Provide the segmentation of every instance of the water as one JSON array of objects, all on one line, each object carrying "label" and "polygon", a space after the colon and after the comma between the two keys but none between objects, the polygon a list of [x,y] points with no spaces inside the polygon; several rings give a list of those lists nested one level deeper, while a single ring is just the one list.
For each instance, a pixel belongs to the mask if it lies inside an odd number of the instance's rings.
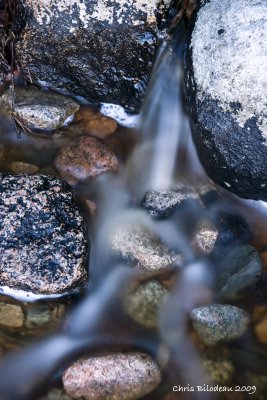
[{"label": "water", "polygon": [[[267,210],[264,204],[239,199],[222,189],[218,189],[206,176],[198,160],[192,141],[189,123],[183,107],[183,75],[182,64],[187,32],[181,24],[173,39],[162,44],[150,83],[146,100],[135,130],[131,133],[135,139],[126,152],[131,155],[125,159],[117,176],[101,176],[89,185],[81,185],[76,189],[79,196],[96,201],[98,211],[90,226],[90,235],[92,246],[90,261],[90,283],[87,291],[68,316],[64,325],[48,337],[26,347],[17,353],[10,353],[0,361],[0,400],[27,400],[37,397],[37,393],[52,384],[57,377],[58,372],[81,354],[99,349],[116,347],[144,349],[155,357],[165,357],[167,366],[164,381],[157,393],[146,399],[162,399],[178,381],[190,385],[208,381],[201,364],[201,345],[193,335],[188,322],[190,312],[195,306],[213,301],[215,294],[214,265],[208,256],[199,257],[191,246],[192,230],[199,221],[206,218],[217,223],[226,215],[238,214],[245,219],[253,234],[253,242],[261,252],[266,251]],[[157,233],[172,251],[183,252],[183,265],[172,265],[170,295],[160,312],[157,332],[148,332],[125,319],[122,303],[127,289],[140,278],[138,273],[117,262],[111,257],[112,251],[109,238],[113,231],[122,221],[128,225],[141,224]],[[1,165],[2,170],[7,171],[10,161],[18,159],[37,163],[40,168],[51,167],[57,149],[73,138],[71,124],[67,135],[58,135],[54,139],[36,138],[23,136],[19,143],[14,131],[1,139],[10,151],[10,159]],[[199,195],[199,201],[187,209],[175,213],[167,220],[156,220],[140,209],[140,203],[147,190],[169,190],[178,184],[187,185]],[[202,203],[201,192],[202,185],[208,185],[216,195],[216,200],[210,202],[208,207]],[[216,398],[212,393],[191,393],[189,399]],[[244,345],[242,341],[238,350],[242,353],[243,367],[246,372],[247,365],[244,354]],[[210,353],[229,353],[231,349],[223,345]],[[102,110],[107,113],[110,107],[103,105]],[[260,359],[266,366],[266,359],[261,355]],[[38,152],[41,147],[43,152],[41,160]],[[254,344],[253,340],[249,337],[248,342]]]}]

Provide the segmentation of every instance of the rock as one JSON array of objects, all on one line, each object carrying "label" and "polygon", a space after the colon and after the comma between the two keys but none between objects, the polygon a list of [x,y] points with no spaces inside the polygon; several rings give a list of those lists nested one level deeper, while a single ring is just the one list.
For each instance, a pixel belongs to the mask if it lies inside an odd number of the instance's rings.
[{"label": "rock", "polygon": [[215,245],[218,235],[219,232],[216,226],[209,221],[202,221],[197,227],[197,228],[193,236],[192,244],[194,249],[198,252],[203,254],[207,254],[211,253]]},{"label": "rock", "polygon": [[223,358],[217,359],[209,359],[207,358],[203,360],[202,364],[204,369],[207,373],[213,385],[225,386],[230,385],[231,382],[233,378],[235,371],[235,370],[234,366],[232,362],[228,360]]},{"label": "rock", "polygon": [[39,169],[39,168],[37,165],[31,164],[25,162],[19,161],[14,161],[8,165],[9,170],[15,174],[22,173],[26,173],[29,175],[38,173]]},{"label": "rock", "polygon": [[84,285],[87,273],[85,268],[87,261],[88,248],[84,220],[70,187],[61,180],[62,179],[40,175],[27,176],[22,174],[18,175],[0,174],[0,189],[1,193],[0,210],[0,263],[1,267],[0,278],[0,286],[13,290],[21,290],[38,294],[59,294]]},{"label": "rock", "polygon": [[[68,118],[72,116],[79,108],[79,104],[70,98],[57,93],[40,90],[33,86],[28,87],[30,88],[17,87],[15,93],[15,114],[20,120],[23,123],[28,127],[46,130],[52,130],[62,126]],[[10,109],[12,103],[11,92],[10,90],[1,96],[1,104]]]},{"label": "rock", "polygon": [[53,388],[55,389],[50,390],[47,395],[44,396],[38,399],[39,400],[72,400],[72,398],[67,395],[63,390],[57,388]]},{"label": "rock", "polygon": [[111,239],[111,245],[114,255],[125,262],[130,266],[135,268],[141,272],[146,276],[153,276],[159,273],[164,272],[169,269],[170,265],[177,261],[177,262],[181,261],[181,256],[171,253],[167,246],[163,244],[153,232],[146,228],[139,225],[133,226],[126,225],[121,224],[114,233]]},{"label": "rock", "polygon": [[88,134],[103,139],[115,132],[118,126],[117,122],[113,119],[105,116],[96,110],[87,108],[82,108],[76,113],[75,118],[75,122],[78,123],[78,127],[81,133]]},{"label": "rock", "polygon": [[117,353],[92,356],[89,358],[80,360],[75,363],[66,370],[63,376],[63,384],[66,391],[72,398],[77,399],[82,398],[86,400],[129,400],[138,399],[149,393],[158,386],[161,380],[161,374],[159,368],[150,356],[142,353],[134,352],[128,353]]},{"label": "rock", "polygon": [[212,304],[207,306],[202,306],[194,309],[191,314],[193,326],[202,342],[208,345],[215,345],[220,342],[229,342],[243,335],[247,329],[249,322],[249,316],[245,311],[237,307],[229,305]]},{"label": "rock", "polygon": [[259,0],[255,2],[248,0],[212,0],[200,2],[200,7],[192,34],[187,60],[186,85],[188,104],[188,110],[191,117],[194,139],[200,158],[210,177],[216,182],[240,196],[248,198],[267,200],[267,167],[266,163],[267,155],[266,101],[267,81],[264,61],[267,56],[267,49],[265,45],[265,38],[267,27],[267,5],[265,0]]},{"label": "rock", "polygon": [[247,383],[247,385],[254,386],[254,388],[251,392],[253,396],[253,400],[266,400],[267,392],[267,375],[261,374],[250,373],[252,372],[246,374],[245,378]]},{"label": "rock", "polygon": [[256,321],[255,332],[256,336],[259,341],[259,342],[263,343],[267,345],[267,307],[265,306],[256,306],[253,311],[253,317]]},{"label": "rock", "polygon": [[20,306],[9,304],[3,303],[5,302],[0,302],[0,325],[1,325],[8,328],[19,328],[23,325],[24,321],[24,315]]},{"label": "rock", "polygon": [[51,311],[49,307],[45,305],[40,306],[39,305],[28,308],[27,313],[26,323],[26,327],[31,329],[32,328],[37,326],[41,326],[50,322],[52,318]]},{"label": "rock", "polygon": [[140,285],[137,290],[127,296],[125,300],[124,306],[127,313],[133,320],[147,328],[157,328],[157,320],[159,308],[163,302],[165,297],[167,296],[168,292],[159,282],[153,280]]},{"label": "rock", "polygon": [[243,298],[246,294],[246,290],[256,285],[261,275],[262,266],[260,256],[253,246],[246,245],[241,245],[236,247],[226,254],[219,266],[219,275],[218,279],[220,288],[219,297],[222,300],[235,301]]},{"label": "rock", "polygon": [[87,0],[53,0],[40,2],[36,0],[19,0],[19,16],[17,29],[20,35],[16,48],[17,55],[23,67],[27,67],[32,75],[54,87],[66,90],[95,102],[119,103],[133,108],[139,108],[152,67],[161,32],[158,26],[168,8],[170,1],[146,0],[116,0],[109,2],[102,0],[93,1]]},{"label": "rock", "polygon": [[58,154],[55,161],[55,165],[61,176],[70,184],[75,184],[81,181],[98,176],[100,174],[116,170],[118,166],[118,161],[112,150],[107,145],[92,137],[86,136],[81,136],[78,140],[72,142],[61,149]]}]

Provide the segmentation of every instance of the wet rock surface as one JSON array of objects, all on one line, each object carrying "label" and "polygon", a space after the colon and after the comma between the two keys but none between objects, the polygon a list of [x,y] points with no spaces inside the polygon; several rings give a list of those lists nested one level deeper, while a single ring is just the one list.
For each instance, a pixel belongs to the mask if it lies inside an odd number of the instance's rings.
[{"label": "wet rock surface", "polygon": [[141,285],[132,293],[127,296],[124,303],[124,307],[128,315],[137,322],[147,328],[157,328],[157,319],[160,306],[163,302],[168,293],[168,292],[159,282],[155,281],[149,281]]},{"label": "wet rock surface", "polygon": [[84,359],[76,362],[66,370],[63,376],[63,383],[66,391],[73,399],[98,400],[131,400],[138,399],[149,393],[158,386],[161,380],[161,374],[159,368],[150,356],[142,353],[134,352],[129,353],[121,353],[105,354]]},{"label": "wet rock surface", "polygon": [[61,179],[39,175],[29,176],[21,174],[17,175],[1,174],[0,179],[1,200],[0,205],[0,264],[1,268],[0,275],[0,286],[13,290],[21,290],[38,294],[57,294],[65,292],[71,289],[79,288],[86,280],[86,266],[88,249],[83,217],[75,200],[72,191]]},{"label": "wet rock surface", "polygon": [[197,228],[194,233],[192,243],[193,247],[198,253],[207,254],[211,253],[214,248],[219,232],[216,226],[209,221],[203,221],[198,224]]},{"label": "wet rock surface", "polygon": [[81,95],[90,100],[122,104],[134,108],[139,108],[151,70],[155,52],[159,39],[158,23],[164,16],[170,1],[166,0],[159,2],[155,0],[151,1],[117,0],[112,2],[83,0],[54,1],[19,0],[20,22],[17,27],[20,32],[20,39],[16,46],[17,53],[23,66],[29,68],[31,74],[55,87],[67,90],[76,94]]},{"label": "wet rock surface", "polygon": [[237,307],[229,305],[213,304],[212,305],[204,306],[194,309],[191,314],[193,326],[202,342],[208,345],[214,345],[222,341],[227,342],[231,341],[243,335],[248,328],[249,320],[248,314],[243,310]]},{"label": "wet rock surface", "polygon": [[82,108],[75,114],[75,122],[77,123],[77,127],[81,133],[88,134],[94,136],[98,138],[103,139],[115,132],[118,126],[117,122],[113,119],[109,117],[102,115],[99,111],[91,109],[86,108]]},{"label": "wet rock surface", "polygon": [[[77,102],[70,98],[54,92],[42,91],[32,85],[28,88],[20,87],[16,87],[14,98],[14,113],[26,127],[47,130],[53,130],[62,126],[67,119],[72,116],[80,108]],[[12,103],[12,93],[10,90],[3,94],[0,101],[2,105],[11,109]]]},{"label": "wet rock surface", "polygon": [[23,325],[24,321],[24,315],[20,306],[9,304],[3,303],[5,302],[0,302],[0,325],[6,327],[16,328],[20,328]]},{"label": "wet rock surface", "polygon": [[235,371],[234,365],[231,361],[224,358],[213,359],[205,358],[202,363],[204,370],[207,372],[212,384],[221,386],[230,384],[233,378]]},{"label": "wet rock surface", "polygon": [[76,141],[72,142],[61,149],[58,154],[55,161],[55,165],[61,176],[70,184],[75,184],[86,179],[95,177],[102,173],[114,171],[118,168],[118,161],[112,150],[105,144],[99,140],[88,136],[82,136]]},{"label": "wet rock surface", "polygon": [[188,98],[188,106],[193,128],[193,134],[200,158],[210,177],[219,184],[239,195],[248,198],[267,200],[267,170],[266,163],[267,155],[266,100],[267,82],[264,61],[267,55],[264,37],[267,27],[266,10],[266,2],[262,0],[254,2],[247,0],[238,0],[234,2],[226,0],[201,1],[191,39],[190,47],[188,53],[186,83]]},{"label": "wet rock surface", "polygon": [[219,298],[223,300],[235,301],[244,298],[246,295],[246,290],[249,288],[253,288],[260,279],[262,270],[261,260],[259,254],[252,246],[246,245],[240,245],[231,250],[223,259],[220,264],[218,277],[220,289]]}]

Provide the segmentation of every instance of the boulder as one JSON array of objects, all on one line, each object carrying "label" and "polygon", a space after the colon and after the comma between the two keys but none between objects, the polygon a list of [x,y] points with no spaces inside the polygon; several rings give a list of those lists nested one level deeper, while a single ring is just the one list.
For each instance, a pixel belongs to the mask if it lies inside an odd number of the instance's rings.
[{"label": "boulder", "polygon": [[188,109],[191,119],[194,140],[201,160],[209,176],[217,183],[243,197],[247,198],[267,200],[267,112],[266,98],[267,86],[266,61],[267,57],[266,39],[267,21],[267,3],[263,0],[252,1],[246,0],[217,0],[205,1],[201,0],[189,46],[186,65],[186,85]]},{"label": "boulder", "polygon": [[6,293],[29,292],[38,295],[58,295],[84,286],[87,276],[86,268],[88,253],[85,222],[70,187],[59,178],[49,177],[42,175],[35,175],[31,176],[20,174],[16,175],[0,174],[0,189],[1,193],[0,208],[0,286]]},{"label": "boulder", "polygon": [[139,108],[151,70],[161,33],[159,26],[163,24],[170,0],[115,0],[111,2],[107,0],[18,0],[19,10],[19,21],[16,28],[19,33],[19,39],[16,45],[16,52],[22,66],[29,69],[30,73],[41,82],[46,83],[55,88],[63,89],[84,97],[95,102],[105,102],[118,103],[133,109]]}]

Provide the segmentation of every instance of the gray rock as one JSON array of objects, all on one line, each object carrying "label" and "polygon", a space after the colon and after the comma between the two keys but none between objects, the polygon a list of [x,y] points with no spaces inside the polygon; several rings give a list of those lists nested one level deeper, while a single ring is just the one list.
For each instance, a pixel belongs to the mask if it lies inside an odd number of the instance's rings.
[{"label": "gray rock", "polygon": [[[15,93],[15,114],[27,127],[48,130],[52,130],[62,126],[66,120],[74,114],[79,108],[79,104],[70,98],[57,93],[41,90],[31,85],[29,88],[17,87]],[[11,91],[9,90],[3,94],[1,98],[1,104],[10,109],[12,104]]]},{"label": "gray rock", "polygon": [[17,53],[21,64],[29,69],[32,75],[54,87],[61,88],[85,97],[90,100],[117,103],[138,109],[151,70],[155,52],[159,41],[160,30],[157,22],[163,18],[170,2],[166,0],[160,2],[156,0],[116,0],[111,2],[104,0],[50,0],[41,3],[37,0],[19,0],[20,24],[17,28],[20,32],[20,38],[16,46]]},{"label": "gray rock", "polygon": [[163,302],[168,292],[159,282],[153,280],[140,285],[137,290],[127,296],[125,300],[124,305],[126,311],[129,316],[137,322],[147,328],[155,328],[157,325],[157,320],[159,308]]},{"label": "gray rock", "polygon": [[235,301],[240,299],[246,295],[246,289],[250,288],[256,285],[261,275],[262,269],[260,254],[251,246],[247,245],[240,245],[231,250],[223,259],[220,265],[219,280],[220,291],[219,296],[221,300]]},{"label": "gray rock", "polygon": [[34,176],[1,174],[0,179],[1,200],[0,205],[0,286],[13,290],[21,290],[38,294],[60,294],[84,284],[87,275],[85,267],[86,266],[88,249],[84,220],[70,188],[61,179],[39,175]]},{"label": "gray rock", "polygon": [[111,245],[114,255],[126,262],[130,266],[137,269],[146,276],[152,276],[165,271],[176,261],[181,261],[181,257],[171,252],[152,231],[140,225],[130,226],[127,224],[121,224],[116,230],[112,236],[111,241]]},{"label": "gray rock", "polygon": [[187,63],[186,83],[188,98],[188,106],[193,128],[193,134],[200,158],[210,177],[219,184],[239,195],[248,198],[267,200],[267,167],[266,163],[267,155],[267,111],[266,102],[267,80],[266,65],[267,49],[265,45],[265,39],[267,27],[267,5],[265,0],[250,1],[250,0],[213,0],[209,1],[201,1],[191,39]]},{"label": "gray rock", "polygon": [[196,308],[192,311],[191,316],[193,326],[202,342],[208,345],[215,345],[220,342],[229,342],[243,335],[247,329],[249,322],[249,316],[245,311],[237,307],[229,305],[213,304],[212,305],[204,306]]},{"label": "gray rock", "polygon": [[222,386],[229,385],[231,382],[233,378],[235,371],[234,365],[233,364],[230,360],[223,358],[205,358],[202,362],[203,367],[211,381],[212,384]]},{"label": "gray rock", "polygon": [[208,220],[206,221],[202,221],[198,224],[197,228],[194,233],[192,243],[194,249],[198,252],[202,254],[207,254],[211,253],[214,248],[219,232],[216,226],[209,221]]},{"label": "gray rock", "polygon": [[150,356],[142,353],[134,352],[129,353],[121,353],[105,354],[92,357],[78,361],[68,368],[63,375],[63,384],[66,391],[73,399],[97,400],[131,400],[138,399],[149,393],[158,386],[161,380],[161,374],[159,368]]}]

